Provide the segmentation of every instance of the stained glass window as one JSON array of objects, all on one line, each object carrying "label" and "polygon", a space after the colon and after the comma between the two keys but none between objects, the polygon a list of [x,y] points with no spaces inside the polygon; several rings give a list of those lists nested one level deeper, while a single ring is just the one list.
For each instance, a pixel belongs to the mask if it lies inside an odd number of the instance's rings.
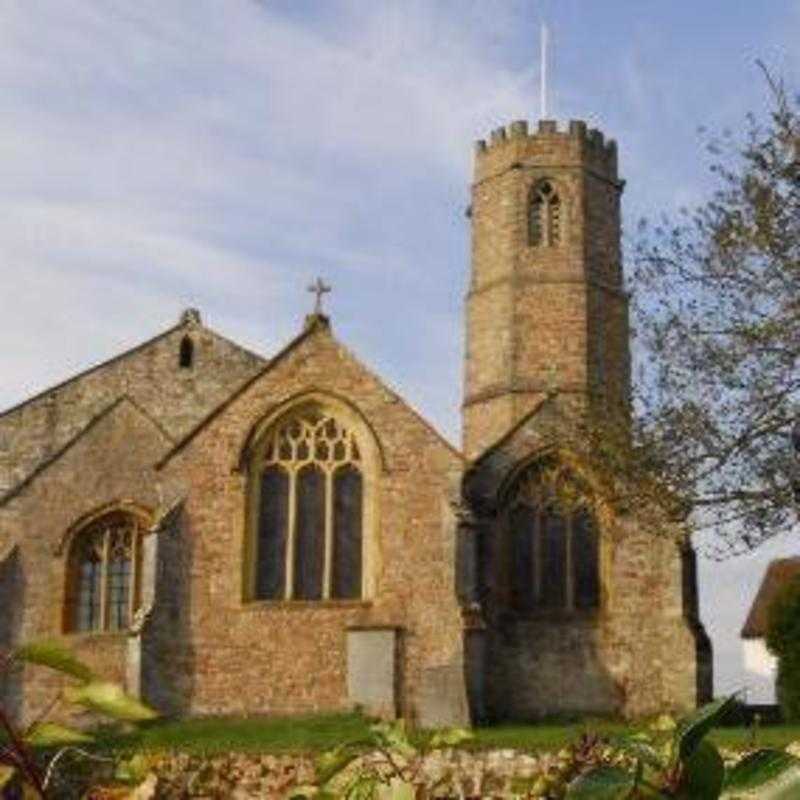
[{"label": "stained glass window", "polygon": [[332,596],[338,598],[358,598],[361,594],[362,559],[362,540],[363,490],[361,474],[354,465],[347,465],[334,472],[334,539]]},{"label": "stained glass window", "polygon": [[536,585],[534,544],[536,525],[536,512],[532,507],[526,504],[521,504],[514,507],[511,512],[511,525],[510,529],[511,543],[511,600],[513,607],[519,610],[531,610],[535,603]]},{"label": "stained glass window", "polygon": [[289,473],[281,467],[272,465],[264,470],[261,481],[261,493],[260,514],[257,545],[256,599],[278,599],[283,597],[285,592],[286,572],[285,565],[289,499]]},{"label": "stained glass window", "polygon": [[576,608],[596,608],[599,604],[600,587],[599,582],[599,553],[596,529],[590,516],[585,510],[574,517],[572,525],[573,538],[572,543],[574,553],[575,577],[574,604]]},{"label": "stained glass window", "polygon": [[[599,551],[598,535],[591,514],[566,472],[534,465],[523,472],[517,479],[508,497],[508,513],[510,600],[512,608],[520,612],[531,612],[537,610],[568,611],[597,609],[600,604]],[[562,492],[566,485],[570,492]]]},{"label": "stained glass window", "polygon": [[298,600],[355,599],[362,597],[364,502],[362,461],[356,438],[348,427],[319,404],[307,404],[281,421],[267,433],[254,467],[262,474],[258,487],[258,529],[256,539],[254,599],[294,599]]},{"label": "stained glass window", "polygon": [[316,600],[321,598],[323,593],[325,542],[325,527],[326,477],[322,470],[315,465],[309,465],[300,470],[297,477],[297,518],[295,542],[294,598],[299,599]]},{"label": "stained glass window", "polygon": [[94,521],[75,534],[70,548],[65,625],[68,631],[80,632],[124,630],[128,627],[138,604],[139,562],[140,542],[145,529],[138,518],[124,512],[113,512]]}]

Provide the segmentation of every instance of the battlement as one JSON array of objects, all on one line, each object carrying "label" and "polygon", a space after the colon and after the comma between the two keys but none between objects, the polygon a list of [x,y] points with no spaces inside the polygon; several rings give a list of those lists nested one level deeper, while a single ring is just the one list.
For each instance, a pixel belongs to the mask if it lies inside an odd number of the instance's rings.
[{"label": "battlement", "polygon": [[531,166],[583,166],[598,171],[612,180],[617,181],[617,146],[614,139],[606,139],[600,130],[591,128],[582,120],[572,120],[563,128],[554,120],[543,119],[538,121],[535,131],[530,130],[526,120],[518,120],[492,131],[488,140],[482,139],[475,142],[475,163],[476,181],[513,166],[527,164]]}]

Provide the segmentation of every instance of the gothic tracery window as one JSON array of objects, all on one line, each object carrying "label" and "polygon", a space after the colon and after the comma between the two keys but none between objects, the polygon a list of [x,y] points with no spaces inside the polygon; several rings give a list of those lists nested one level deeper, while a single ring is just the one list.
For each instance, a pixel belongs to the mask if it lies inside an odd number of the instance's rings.
[{"label": "gothic tracery window", "polygon": [[118,631],[128,628],[138,605],[140,576],[139,572],[141,541],[146,529],[139,517],[122,511],[114,511],[92,521],[73,536],[68,559],[67,590],[65,613],[65,629],[69,632]]},{"label": "gothic tracery window", "polygon": [[305,405],[268,431],[255,465],[258,478],[254,484],[257,493],[254,598],[276,600],[356,599],[362,597],[364,526],[364,484],[362,455],[356,438],[350,429],[326,409],[316,403]]},{"label": "gothic tracery window", "polygon": [[552,183],[547,180],[543,180],[534,186],[530,196],[528,215],[528,236],[530,246],[544,246],[551,247],[559,245],[562,240],[562,205],[561,200]]},{"label": "gothic tracery window", "polygon": [[593,516],[579,488],[565,471],[552,469],[540,463],[525,469],[514,483],[507,500],[510,571],[510,601],[513,609],[520,612],[553,611],[579,611],[597,609],[600,602],[599,562],[599,545],[597,529]]}]

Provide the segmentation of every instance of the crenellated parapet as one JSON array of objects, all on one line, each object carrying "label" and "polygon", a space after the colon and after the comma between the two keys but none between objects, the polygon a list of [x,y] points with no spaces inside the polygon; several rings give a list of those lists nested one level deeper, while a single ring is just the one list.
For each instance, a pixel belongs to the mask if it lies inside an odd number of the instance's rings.
[{"label": "crenellated parapet", "polygon": [[492,131],[488,140],[484,139],[478,140],[475,145],[475,180],[479,182],[513,168],[523,168],[527,166],[563,168],[575,167],[588,169],[609,180],[621,185],[617,171],[617,146],[615,140],[605,138],[601,130],[589,128],[583,120],[571,120],[565,128],[560,128],[556,120],[539,120],[535,131],[531,131],[526,120],[518,120]]}]

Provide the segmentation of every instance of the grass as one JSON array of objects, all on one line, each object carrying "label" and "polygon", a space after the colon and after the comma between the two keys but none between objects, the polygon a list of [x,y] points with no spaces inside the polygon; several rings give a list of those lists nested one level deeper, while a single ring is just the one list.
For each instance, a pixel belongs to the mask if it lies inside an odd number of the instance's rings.
[{"label": "grass", "polygon": [[[212,755],[225,752],[272,753],[319,753],[342,743],[365,738],[369,733],[369,721],[356,714],[332,714],[289,718],[208,718],[174,721],[158,721],[126,734],[106,732],[100,735],[98,743],[101,749],[160,751],[173,750],[199,755]],[[622,721],[602,719],[589,719],[579,722],[544,722],[536,724],[509,724],[477,728],[467,746],[473,749],[557,750],[576,739],[584,732],[593,732],[608,737],[622,736],[643,729]],[[800,741],[800,725],[762,725],[757,734],[755,746],[783,748],[792,741]],[[752,746],[752,732],[743,726],[716,728],[709,737],[716,745],[727,749],[742,750]]]},{"label": "grass", "polygon": [[[760,727],[755,735],[755,747],[768,747],[781,749],[792,742],[800,742],[800,724],[773,724]],[[742,726],[722,727],[713,730],[709,736],[710,740],[719,747],[736,750],[746,749],[753,746],[753,739],[751,730]]]},{"label": "grass", "polygon": [[174,721],[164,720],[141,726],[131,733],[121,734],[110,731],[98,733],[98,746],[104,750],[179,751],[197,755],[212,755],[226,752],[259,753],[317,753],[334,747],[342,742],[360,739],[369,734],[369,722],[358,714],[332,714],[289,718],[203,718]]},{"label": "grass", "polygon": [[479,749],[557,750],[580,737],[582,733],[589,732],[608,737],[617,737],[631,733],[635,729],[627,722],[603,719],[589,719],[579,722],[547,722],[524,724],[503,724],[478,728],[473,731],[475,737],[469,744],[470,748]]}]

